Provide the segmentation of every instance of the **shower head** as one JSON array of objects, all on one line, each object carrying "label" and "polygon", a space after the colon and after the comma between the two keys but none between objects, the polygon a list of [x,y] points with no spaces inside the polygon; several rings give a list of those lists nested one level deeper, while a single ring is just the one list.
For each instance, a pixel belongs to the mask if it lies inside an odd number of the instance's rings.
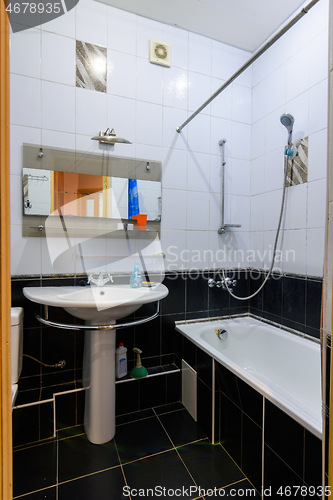
[{"label": "shower head", "polygon": [[295,121],[293,116],[290,114],[282,114],[280,118],[281,123],[285,126],[288,132],[288,150],[292,149],[291,148],[292,140],[292,134],[294,121]]}]

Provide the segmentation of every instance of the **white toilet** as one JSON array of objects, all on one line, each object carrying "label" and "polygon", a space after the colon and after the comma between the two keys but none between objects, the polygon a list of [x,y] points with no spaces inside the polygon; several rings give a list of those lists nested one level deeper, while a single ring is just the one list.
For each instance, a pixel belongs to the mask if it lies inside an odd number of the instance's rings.
[{"label": "white toilet", "polygon": [[12,408],[14,406],[18,390],[18,386],[17,383],[20,376],[22,370],[23,352],[23,319],[24,313],[23,308],[19,307],[12,307],[11,310],[11,382],[12,404]]}]

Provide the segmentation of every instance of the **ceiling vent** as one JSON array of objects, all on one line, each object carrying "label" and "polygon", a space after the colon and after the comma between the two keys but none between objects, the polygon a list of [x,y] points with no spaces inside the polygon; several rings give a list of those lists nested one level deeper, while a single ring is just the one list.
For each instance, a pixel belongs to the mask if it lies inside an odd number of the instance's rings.
[{"label": "ceiling vent", "polygon": [[149,60],[151,63],[158,64],[163,66],[170,67],[170,62],[171,48],[170,44],[165,42],[154,39],[150,39],[150,51]]}]

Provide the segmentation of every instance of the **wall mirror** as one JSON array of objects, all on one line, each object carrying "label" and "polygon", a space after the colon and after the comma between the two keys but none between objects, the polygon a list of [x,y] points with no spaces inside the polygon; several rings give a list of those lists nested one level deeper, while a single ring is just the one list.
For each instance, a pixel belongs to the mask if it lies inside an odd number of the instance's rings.
[{"label": "wall mirror", "polygon": [[103,154],[75,151],[24,144],[23,149],[23,170],[22,174],[23,192],[23,214],[27,216],[48,216],[60,209],[64,215],[83,217],[93,217],[113,219],[132,219],[133,207],[137,207],[135,213],[146,214],[149,222],[160,222],[162,205],[161,198],[161,162],[129,158],[110,156],[106,150]]}]

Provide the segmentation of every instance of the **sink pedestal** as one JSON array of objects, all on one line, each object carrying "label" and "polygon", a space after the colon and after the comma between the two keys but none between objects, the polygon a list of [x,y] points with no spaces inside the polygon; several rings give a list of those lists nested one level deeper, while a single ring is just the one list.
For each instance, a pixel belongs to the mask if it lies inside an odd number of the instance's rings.
[{"label": "sink pedestal", "polygon": [[[102,330],[85,331],[84,337],[83,382],[85,393],[84,426],[89,441],[95,444],[102,444],[111,440],[115,434],[115,344],[116,334],[115,330],[104,331]],[[92,325],[96,323],[86,321],[85,323]],[[114,324],[114,321],[108,324]]]}]

